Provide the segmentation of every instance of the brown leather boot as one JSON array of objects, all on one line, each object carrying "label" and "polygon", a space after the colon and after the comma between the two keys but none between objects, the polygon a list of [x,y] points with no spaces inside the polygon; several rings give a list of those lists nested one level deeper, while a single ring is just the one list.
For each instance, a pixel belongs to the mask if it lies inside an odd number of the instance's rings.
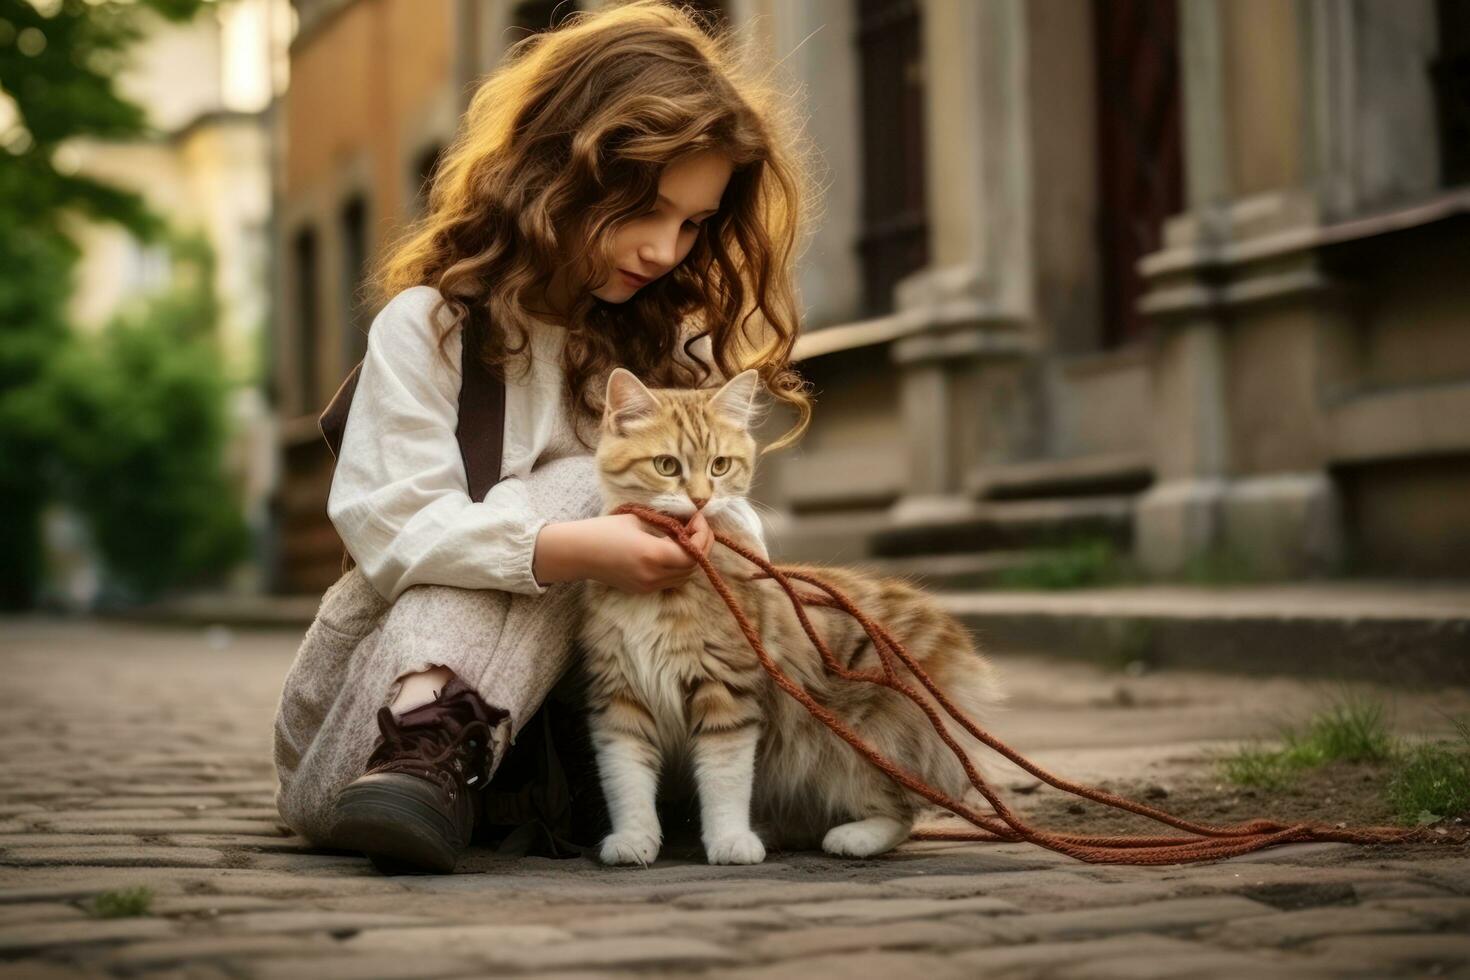
[{"label": "brown leather boot", "polygon": [[341,791],[335,803],[333,840],[339,847],[363,851],[383,873],[450,873],[470,840],[482,809],[482,792],[494,769],[493,730],[509,713],[489,706],[456,675],[432,701],[396,717],[388,706],[380,707],[377,718],[382,737],[368,760],[365,772]]}]

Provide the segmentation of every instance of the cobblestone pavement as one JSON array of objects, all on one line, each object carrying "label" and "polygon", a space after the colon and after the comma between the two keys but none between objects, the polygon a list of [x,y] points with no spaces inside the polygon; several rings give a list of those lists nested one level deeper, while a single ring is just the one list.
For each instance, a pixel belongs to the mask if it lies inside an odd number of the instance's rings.
[{"label": "cobblestone pavement", "polygon": [[[476,850],[453,876],[384,878],[355,855],[315,851],[277,826],[268,750],[271,712],[298,634],[192,630],[0,620],[0,739],[0,977],[106,976],[352,978],[639,974],[815,978],[1286,976],[1470,975],[1470,854],[1303,845],[1212,865],[1145,869],[1086,865],[1024,846],[912,844],[876,861],[833,860],[818,854],[775,854],[760,867],[716,869],[677,855],[646,870],[612,870],[579,860],[504,859]],[[1295,682],[1174,674],[1134,677],[1068,662],[998,657],[1014,697],[993,728],[1042,761],[1080,778],[1175,778],[1224,740],[1271,731],[1284,712],[1305,709],[1322,690]],[[1396,718],[1408,728],[1433,726],[1440,710],[1465,711],[1464,691],[1398,696]],[[97,894],[139,886],[155,893],[148,915],[97,919],[88,912]]]}]

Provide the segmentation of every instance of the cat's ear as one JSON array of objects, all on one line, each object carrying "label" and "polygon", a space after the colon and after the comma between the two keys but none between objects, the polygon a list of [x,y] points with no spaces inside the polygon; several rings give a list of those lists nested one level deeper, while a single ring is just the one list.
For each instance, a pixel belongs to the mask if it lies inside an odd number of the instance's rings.
[{"label": "cat's ear", "polygon": [[618,366],[611,372],[608,379],[604,407],[604,426],[619,435],[624,435],[624,425],[652,418],[657,411],[658,403],[655,397],[632,372]]},{"label": "cat's ear", "polygon": [[711,399],[710,405],[714,411],[731,423],[743,429],[748,429],[752,421],[755,404],[755,397],[760,385],[759,373],[754,367],[744,371],[727,381]]}]

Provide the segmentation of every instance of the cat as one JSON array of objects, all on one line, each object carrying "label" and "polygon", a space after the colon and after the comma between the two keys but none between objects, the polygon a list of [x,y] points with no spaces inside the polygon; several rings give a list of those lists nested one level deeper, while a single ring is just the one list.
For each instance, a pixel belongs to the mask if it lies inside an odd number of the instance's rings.
[{"label": "cat", "polygon": [[[676,766],[688,767],[698,796],[702,841],[710,864],[753,864],[765,860],[766,844],[753,828],[753,810],[768,838],[782,847],[820,845],[829,854],[859,858],[881,854],[907,839],[922,800],[880,773],[771,681],[701,569],[679,587],[648,594],[630,593],[587,579],[578,638],[583,651],[591,736],[611,823],[598,855],[608,865],[649,865],[661,850],[662,832],[655,804],[660,776]],[[746,495],[754,478],[759,374],[752,368],[714,389],[647,388],[633,373],[618,367],[608,376],[597,458],[605,514],[632,501],[687,521],[701,506],[711,527],[759,553],[747,527],[727,510],[732,500]],[[832,677],[798,622],[787,595],[770,579],[748,581],[757,568],[716,542],[710,554],[777,664],[889,759],[955,798],[971,788],[962,768],[917,707],[892,690]],[[974,647],[964,627],[910,582],[837,566],[783,565],[821,575],[892,632],[960,709],[976,719],[1001,700],[994,668]],[[807,615],[840,662],[861,670],[878,666],[872,643],[857,622],[840,610],[808,606]]]}]

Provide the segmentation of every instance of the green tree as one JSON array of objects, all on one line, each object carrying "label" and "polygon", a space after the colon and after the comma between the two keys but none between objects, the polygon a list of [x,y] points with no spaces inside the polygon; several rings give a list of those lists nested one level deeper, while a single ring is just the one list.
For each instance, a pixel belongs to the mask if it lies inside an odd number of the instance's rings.
[{"label": "green tree", "polygon": [[229,427],[225,409],[229,387],[213,329],[220,313],[213,289],[213,255],[206,241],[191,237],[173,242],[173,286],[116,316],[99,336],[66,346],[50,373],[47,443],[56,469],[52,481],[58,493],[85,517],[105,566],[113,600],[130,601],[148,598],[175,586],[198,585],[242,557],[249,547],[238,495],[225,477],[222,455]]},{"label": "green tree", "polygon": [[67,140],[80,137],[123,139],[144,135],[148,127],[142,109],[120,96],[114,82],[131,46],[139,39],[147,10],[176,21],[194,16],[202,0],[141,0],[137,3],[84,0],[0,0],[0,515],[0,609],[29,605],[41,572],[40,512],[49,491],[45,481],[49,409],[45,402],[48,370],[71,340],[64,313],[78,251],[62,225],[68,214],[121,223],[143,241],[155,240],[164,223],[147,209],[139,195],[57,166],[57,151]]}]

